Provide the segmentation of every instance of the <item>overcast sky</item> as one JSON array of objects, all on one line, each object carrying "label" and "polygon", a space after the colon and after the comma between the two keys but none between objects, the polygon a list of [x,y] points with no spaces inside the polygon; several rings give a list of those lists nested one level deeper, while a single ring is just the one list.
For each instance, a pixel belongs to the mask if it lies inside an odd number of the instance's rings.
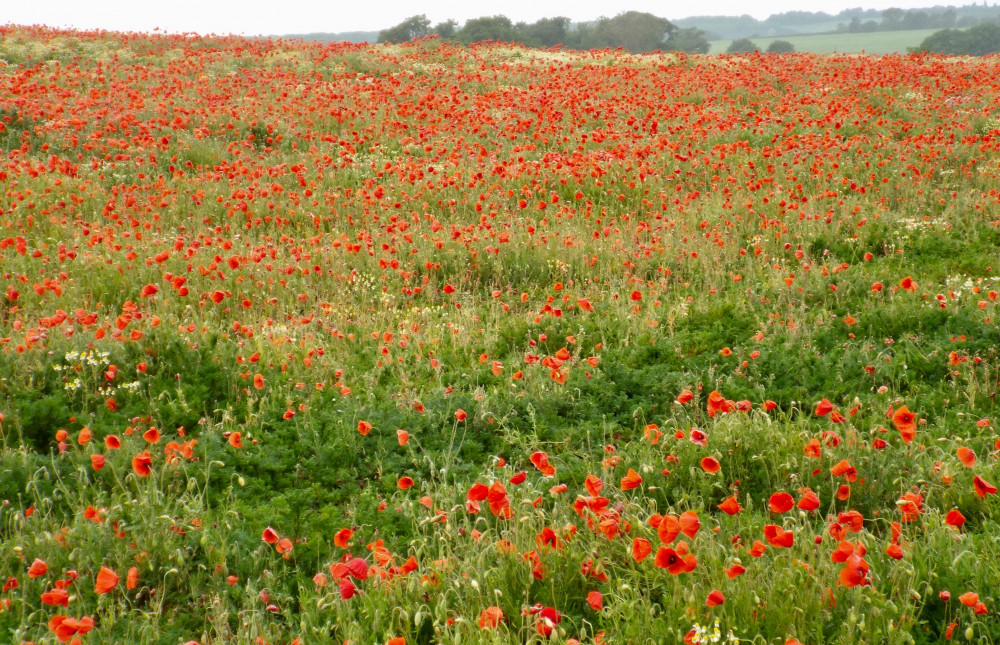
[{"label": "overcast sky", "polygon": [[[503,14],[515,21],[532,22],[543,17],[566,16],[575,21],[585,21],[627,10],[645,11],[670,19],[699,15],[739,15],[747,13],[759,19],[788,10],[822,10],[832,14],[851,7],[882,9],[890,7],[915,8],[948,3],[941,0],[873,0],[867,4],[857,0],[829,0],[824,3],[803,3],[799,0],[768,0],[750,5],[739,0],[705,0],[698,2],[672,4],[654,0],[628,0],[623,5],[591,0],[510,0],[492,5],[461,0],[426,0],[419,2],[316,0],[245,0],[241,2],[221,2],[210,0],[0,0],[0,23],[33,24],[90,29],[184,32],[255,35],[319,32],[372,31],[390,27],[413,15],[424,13],[434,23],[454,17],[460,24],[467,19],[486,15]],[[970,4],[956,0],[955,5]]]}]

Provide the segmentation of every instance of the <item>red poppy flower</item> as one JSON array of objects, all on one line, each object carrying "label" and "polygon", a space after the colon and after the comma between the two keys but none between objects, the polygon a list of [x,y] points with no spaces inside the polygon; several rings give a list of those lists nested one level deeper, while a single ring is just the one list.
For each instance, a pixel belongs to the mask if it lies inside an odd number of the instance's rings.
[{"label": "red poppy flower", "polygon": [[149,475],[152,469],[152,458],[148,451],[145,451],[132,458],[132,467],[134,472],[141,477],[145,477]]},{"label": "red poppy flower", "polygon": [[953,509],[945,516],[945,523],[950,526],[959,527],[965,523],[966,519],[964,515],[957,509]]},{"label": "red poppy flower", "polygon": [[771,546],[788,548],[792,546],[794,542],[794,534],[790,531],[786,531],[780,526],[768,524],[764,528],[764,535],[766,540]]},{"label": "red poppy flower", "polygon": [[794,500],[791,495],[785,492],[778,492],[780,493],[775,493],[770,497],[768,506],[771,512],[776,513],[784,513],[790,510],[794,505]]},{"label": "red poppy flower", "polygon": [[722,592],[714,588],[708,595],[706,599],[706,606],[710,607],[714,607],[721,604],[725,603],[725,597]]},{"label": "red poppy flower", "polygon": [[598,496],[604,485],[601,479],[592,474],[588,474],[584,481],[584,487],[591,496]]},{"label": "red poppy flower", "polygon": [[844,476],[848,482],[853,482],[857,480],[857,470],[846,460],[842,460],[831,468],[831,474],[835,476]]},{"label": "red poppy flower", "polygon": [[483,610],[480,615],[478,624],[479,624],[480,629],[493,629],[497,628],[504,618],[504,614],[500,608],[496,606],[492,606]]},{"label": "red poppy flower", "polygon": [[98,471],[102,469],[105,465],[105,459],[104,455],[98,454],[91,454],[90,457],[91,465],[94,471]]},{"label": "red poppy flower", "polygon": [[797,508],[801,510],[810,511],[816,510],[820,505],[820,501],[817,494],[809,488],[807,488],[802,491],[802,496],[797,504]]},{"label": "red poppy flower", "polygon": [[348,548],[350,540],[353,537],[354,533],[350,528],[342,528],[334,535],[334,545],[340,548]]},{"label": "red poppy flower", "polygon": [[47,564],[43,560],[36,558],[30,566],[27,573],[29,578],[37,578],[47,573],[48,569]]},{"label": "red poppy flower", "polygon": [[739,576],[746,572],[746,568],[739,564],[735,564],[724,571],[729,579],[734,579]]},{"label": "red poppy flower", "polygon": [[867,576],[869,569],[867,562],[860,556],[856,554],[852,554],[847,559],[840,575],[840,583],[847,587],[853,587],[867,584]]},{"label": "red poppy flower", "polygon": [[915,415],[908,410],[906,406],[902,406],[892,415],[892,422],[901,435],[904,442],[908,443],[912,442],[916,434],[916,430]]},{"label": "red poppy flower", "polygon": [[351,599],[357,592],[357,588],[350,577],[344,577],[340,579],[339,587],[339,591],[342,599],[347,600]]},{"label": "red poppy flower", "polygon": [[705,472],[712,474],[719,472],[721,465],[715,457],[711,456],[707,456],[701,459],[700,465]]},{"label": "red poppy flower", "polygon": [[684,572],[684,561],[673,548],[665,547],[661,546],[658,550],[654,562],[655,566],[669,570],[671,574],[677,575]]},{"label": "red poppy flower", "polygon": [[977,593],[970,591],[962,594],[959,598],[960,602],[965,606],[972,607],[976,605],[979,601],[979,597]]},{"label": "red poppy flower", "polygon": [[998,488],[976,475],[973,481],[976,494],[981,498],[987,495],[993,495],[997,493]]},{"label": "red poppy flower", "polygon": [[561,613],[553,608],[549,607],[543,607],[537,614],[536,632],[544,638],[548,638],[552,633],[557,625],[561,622]]},{"label": "red poppy flower", "polygon": [[718,508],[729,515],[734,515],[740,512],[742,509],[735,497],[731,496],[719,504]]},{"label": "red poppy flower", "polygon": [[118,584],[119,576],[112,570],[104,566],[102,566],[96,578],[95,593],[99,594],[99,595],[108,593]]},{"label": "red poppy flower", "polygon": [[977,459],[975,452],[968,447],[962,446],[957,449],[957,456],[964,466],[971,468],[975,466]]},{"label": "red poppy flower", "polygon": [[684,573],[693,571],[697,564],[697,558],[692,554],[688,553],[688,546],[686,542],[681,542],[676,550],[672,548],[661,546],[658,550],[654,560],[655,566],[669,570],[672,575],[678,575]]},{"label": "red poppy flower", "polygon": [[555,470],[554,466],[550,465],[548,459],[548,455],[542,451],[537,451],[531,455],[529,459],[534,466],[546,476],[551,476],[555,474]]},{"label": "red poppy flower", "polygon": [[588,593],[586,601],[594,611],[600,612],[603,608],[603,594],[596,590]]},{"label": "red poppy flower", "polygon": [[278,542],[279,538],[278,534],[272,527],[268,526],[262,533],[262,540],[268,544],[274,544]]},{"label": "red poppy flower", "polygon": [[648,540],[641,538],[634,538],[632,546],[632,556],[636,562],[642,562],[645,558],[649,556],[652,551],[651,544]]},{"label": "red poppy flower", "polygon": [[68,607],[69,601],[69,593],[64,589],[58,587],[47,592],[44,592],[39,596],[43,604],[54,606],[62,605],[64,607]]},{"label": "red poppy flower", "polygon": [[682,533],[692,540],[700,530],[701,524],[698,515],[693,511],[688,510],[682,513],[678,521]]},{"label": "red poppy flower", "polygon": [[414,482],[413,479],[407,476],[403,476],[398,479],[397,485],[400,490],[405,490],[413,486]]},{"label": "red poppy flower", "polygon": [[632,490],[642,485],[642,478],[634,470],[630,468],[621,480],[620,486],[622,491]]},{"label": "red poppy flower", "polygon": [[669,515],[662,518],[657,527],[658,537],[663,544],[671,544],[681,532],[681,526],[677,517]]}]

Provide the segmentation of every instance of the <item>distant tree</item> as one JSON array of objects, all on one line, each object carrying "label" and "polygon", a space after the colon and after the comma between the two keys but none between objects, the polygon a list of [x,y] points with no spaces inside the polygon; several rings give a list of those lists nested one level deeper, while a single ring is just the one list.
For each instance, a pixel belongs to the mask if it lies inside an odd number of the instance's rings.
[{"label": "distant tree", "polygon": [[554,18],[543,18],[532,24],[519,23],[519,31],[526,45],[533,47],[552,47],[559,44],[567,44],[567,37],[572,21],[566,17],[556,17]]},{"label": "distant tree", "polygon": [[1000,53],[1000,25],[989,23],[984,23],[964,30],[952,29],[946,29],[935,32],[929,36],[917,47],[912,50],[955,55],[970,55],[979,56]]},{"label": "distant tree", "polygon": [[934,21],[936,27],[945,28],[951,28],[955,26],[957,18],[957,13],[953,7],[948,7],[946,10],[935,16]]},{"label": "distant tree", "polygon": [[425,15],[421,14],[410,17],[394,27],[379,32],[379,42],[396,43],[401,43],[408,42],[414,38],[420,38],[430,34],[430,22]]},{"label": "distant tree", "polygon": [[629,11],[617,15],[613,18],[600,18],[596,29],[599,40],[603,41],[605,46],[614,47],[621,47],[633,53],[644,53],[665,48],[666,41],[678,28],[668,20],[646,12]]},{"label": "distant tree", "polygon": [[570,48],[580,50],[586,50],[604,47],[608,45],[599,42],[596,23],[577,23],[572,30],[567,31],[566,40],[563,44]]},{"label": "distant tree", "polygon": [[710,44],[706,37],[706,33],[702,30],[695,27],[680,28],[670,35],[664,47],[664,51],[676,51],[690,53],[707,54],[710,48]]},{"label": "distant tree", "polygon": [[758,47],[753,41],[748,38],[738,38],[732,42],[726,51],[731,54],[740,53],[745,53],[757,51],[760,49]]},{"label": "distant tree", "polygon": [[482,17],[468,20],[463,27],[455,32],[455,39],[467,44],[490,40],[509,42],[519,41],[518,34],[509,18],[501,15]]},{"label": "distant tree", "polygon": [[794,45],[790,42],[786,40],[773,40],[767,48],[767,53],[790,53],[795,51]]},{"label": "distant tree", "polygon": [[923,29],[931,26],[931,18],[926,12],[920,11],[911,11],[906,12],[902,22],[902,29]]},{"label": "distant tree", "polygon": [[882,11],[882,28],[886,30],[894,30],[899,29],[905,14],[903,9],[892,7]]},{"label": "distant tree", "polygon": [[458,25],[457,21],[453,19],[450,19],[437,24],[433,27],[432,32],[441,38],[446,39],[450,38],[454,35]]}]

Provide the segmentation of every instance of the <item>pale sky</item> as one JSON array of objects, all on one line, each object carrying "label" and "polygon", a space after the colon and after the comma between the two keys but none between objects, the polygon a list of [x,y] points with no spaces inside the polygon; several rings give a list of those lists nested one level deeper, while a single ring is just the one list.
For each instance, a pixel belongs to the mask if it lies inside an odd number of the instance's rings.
[{"label": "pale sky", "polygon": [[[246,0],[242,2],[221,2],[207,0],[0,0],[0,24],[44,24],[50,26],[108,30],[186,32],[255,35],[319,32],[374,31],[390,27],[415,14],[425,14],[434,23],[453,18],[461,24],[470,18],[502,13],[514,21],[532,22],[543,17],[567,16],[574,21],[586,21],[628,10],[645,11],[671,20],[696,15],[739,15],[747,13],[761,20],[772,14],[793,10],[825,11],[833,15],[846,8],[918,8],[951,3],[940,0],[872,0],[831,0],[803,5],[802,0],[769,0],[751,5],[739,0],[704,0],[700,2],[672,4],[654,0],[624,0],[621,5],[593,0],[509,0],[493,5],[462,0],[424,0],[420,2],[281,0]],[[967,5],[966,1],[954,0],[954,5]]]}]

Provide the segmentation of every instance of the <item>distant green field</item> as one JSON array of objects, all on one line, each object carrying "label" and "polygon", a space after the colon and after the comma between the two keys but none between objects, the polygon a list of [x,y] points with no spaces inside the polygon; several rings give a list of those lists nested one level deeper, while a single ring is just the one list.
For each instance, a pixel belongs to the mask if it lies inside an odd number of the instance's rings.
[{"label": "distant green field", "polygon": [[[936,29],[872,32],[866,33],[843,33],[788,36],[777,38],[755,38],[751,39],[764,52],[773,40],[786,40],[794,45],[796,51],[802,51],[820,53],[859,53],[864,52],[872,54],[905,53],[908,47],[917,46],[928,36],[936,31]],[[724,53],[733,39],[710,41],[710,54]]]}]

